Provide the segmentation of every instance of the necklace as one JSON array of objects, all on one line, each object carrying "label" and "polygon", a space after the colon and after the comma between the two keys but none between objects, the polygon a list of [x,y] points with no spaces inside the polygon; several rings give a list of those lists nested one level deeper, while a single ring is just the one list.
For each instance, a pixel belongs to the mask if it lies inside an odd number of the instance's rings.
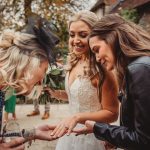
[{"label": "necklace", "polygon": [[79,65],[82,65],[83,71],[83,76],[86,77],[90,77],[91,73],[90,65],[89,64],[89,60],[87,59],[83,60],[79,60]]}]

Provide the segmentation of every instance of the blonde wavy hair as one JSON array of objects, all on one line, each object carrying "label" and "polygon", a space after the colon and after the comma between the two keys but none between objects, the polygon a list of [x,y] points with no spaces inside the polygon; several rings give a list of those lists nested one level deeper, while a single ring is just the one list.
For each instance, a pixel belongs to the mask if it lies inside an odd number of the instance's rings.
[{"label": "blonde wavy hair", "polygon": [[38,44],[37,39],[34,35],[18,32],[17,32],[10,30],[4,30],[0,37],[0,85],[1,87],[5,87],[10,86],[20,90],[18,92],[22,94],[28,92],[27,81],[29,79],[32,77],[32,71],[38,67],[39,67],[41,62],[43,61],[47,61],[47,57],[43,49],[39,43]]},{"label": "blonde wavy hair", "polygon": [[[68,22],[68,32],[71,24],[72,23],[78,21],[82,21],[86,23],[89,27],[91,30],[95,24],[98,20],[98,18],[96,14],[90,11],[86,10],[85,11],[81,11],[77,13],[70,17],[69,21]],[[73,53],[71,48],[69,45],[69,53],[67,59],[67,63],[65,67],[66,71],[70,71],[75,65],[79,60],[80,56],[77,56],[74,52]]]}]

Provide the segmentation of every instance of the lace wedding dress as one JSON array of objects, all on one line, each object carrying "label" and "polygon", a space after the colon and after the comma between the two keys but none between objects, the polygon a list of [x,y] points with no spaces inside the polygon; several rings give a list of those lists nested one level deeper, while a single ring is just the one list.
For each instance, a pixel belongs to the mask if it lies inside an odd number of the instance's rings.
[{"label": "lace wedding dress", "polygon": [[[69,73],[67,73],[65,83],[66,91],[68,95],[69,102],[70,114],[73,114],[81,112],[92,112],[97,111],[101,109],[101,105],[99,101],[99,99],[97,95],[97,90],[92,84],[89,78],[90,77],[84,77],[80,76],[76,79],[74,81],[69,87],[68,83],[68,79]],[[91,134],[75,136],[76,135],[72,134],[69,136],[64,136],[59,139],[57,144],[56,146],[56,150],[105,150],[104,146],[102,142],[102,141],[96,139],[94,135],[95,134]],[[80,128],[84,125],[81,124],[77,124],[76,128]]]}]

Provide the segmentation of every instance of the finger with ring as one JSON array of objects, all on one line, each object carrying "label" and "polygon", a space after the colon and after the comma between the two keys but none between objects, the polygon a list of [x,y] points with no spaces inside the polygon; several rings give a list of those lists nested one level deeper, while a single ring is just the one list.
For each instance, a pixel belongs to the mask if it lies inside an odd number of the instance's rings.
[{"label": "finger with ring", "polygon": [[66,129],[69,129],[69,127],[65,126]]}]

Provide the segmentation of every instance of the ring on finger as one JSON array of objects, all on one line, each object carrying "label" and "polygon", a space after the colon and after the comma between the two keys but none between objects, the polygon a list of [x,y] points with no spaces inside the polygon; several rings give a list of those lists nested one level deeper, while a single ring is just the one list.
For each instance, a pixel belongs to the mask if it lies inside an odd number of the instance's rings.
[{"label": "ring on finger", "polygon": [[69,127],[67,126],[65,126],[65,129],[69,129]]}]

